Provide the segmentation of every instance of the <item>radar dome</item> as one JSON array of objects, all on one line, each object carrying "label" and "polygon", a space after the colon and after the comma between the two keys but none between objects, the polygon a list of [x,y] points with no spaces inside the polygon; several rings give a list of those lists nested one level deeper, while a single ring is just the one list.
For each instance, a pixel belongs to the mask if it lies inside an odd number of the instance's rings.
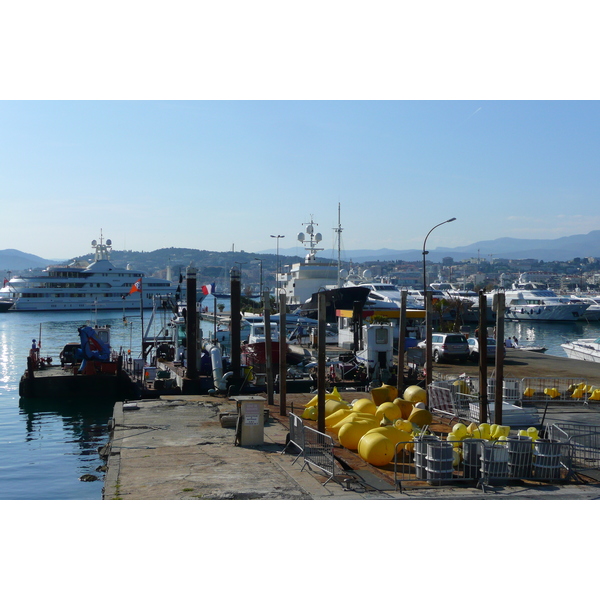
[{"label": "radar dome", "polygon": [[317,243],[321,241],[322,240],[322,236],[321,233],[317,233],[315,236],[315,240]]},{"label": "radar dome", "polygon": [[303,232],[300,232],[297,237],[298,241],[303,242],[305,240],[305,236]]},{"label": "radar dome", "polygon": [[94,238],[91,243],[92,247],[95,247],[97,244],[97,242]]},{"label": "radar dome", "polygon": [[312,235],[314,230],[313,226],[310,223],[306,228],[306,232],[310,235]]},{"label": "radar dome", "polygon": [[106,244],[107,245],[109,246],[112,245],[112,241],[109,239],[107,239]]}]

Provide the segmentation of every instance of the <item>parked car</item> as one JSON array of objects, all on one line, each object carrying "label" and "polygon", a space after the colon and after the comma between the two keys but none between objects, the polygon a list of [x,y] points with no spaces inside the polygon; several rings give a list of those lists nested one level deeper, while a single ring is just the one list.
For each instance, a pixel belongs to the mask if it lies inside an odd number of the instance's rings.
[{"label": "parked car", "polygon": [[[439,362],[445,360],[455,359],[460,360],[467,360],[470,354],[469,349],[469,345],[467,339],[463,334],[457,333],[444,333],[434,332],[432,335],[432,357],[434,362]],[[422,341],[417,345],[422,348],[426,348],[426,342]]]},{"label": "parked car", "polygon": [[[479,342],[478,338],[474,337],[468,339],[469,351],[470,353],[469,358],[473,360],[479,360]],[[495,360],[496,354],[496,339],[489,337],[487,339],[487,356],[488,360]],[[504,355],[505,351],[503,347]]]}]

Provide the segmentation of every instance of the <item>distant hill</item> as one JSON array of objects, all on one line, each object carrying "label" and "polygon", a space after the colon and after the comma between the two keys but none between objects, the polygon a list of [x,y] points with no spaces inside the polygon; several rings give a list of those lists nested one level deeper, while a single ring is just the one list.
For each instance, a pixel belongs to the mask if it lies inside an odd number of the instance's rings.
[{"label": "distant hill", "polygon": [[0,270],[20,271],[35,268],[44,268],[50,264],[52,264],[54,261],[30,254],[14,249],[6,249],[4,250],[0,250]]},{"label": "distant hill", "polygon": [[[600,257],[600,231],[596,230],[586,234],[567,236],[553,240],[521,239],[505,237],[493,240],[481,241],[464,246],[452,248],[443,247],[429,248],[428,260],[439,262],[446,257],[451,257],[456,261],[477,257],[489,259],[490,255],[496,259],[534,259],[546,261],[564,261],[571,260],[577,257]],[[414,261],[422,259],[422,249],[403,250],[379,249],[381,250],[345,250],[342,254],[342,260],[351,260],[358,263],[377,260],[386,261],[395,260]],[[285,256],[304,254],[303,249],[298,247],[280,249],[280,254]],[[319,252],[320,257],[331,257],[332,249]],[[264,252],[275,253],[275,250],[268,250]]]}]

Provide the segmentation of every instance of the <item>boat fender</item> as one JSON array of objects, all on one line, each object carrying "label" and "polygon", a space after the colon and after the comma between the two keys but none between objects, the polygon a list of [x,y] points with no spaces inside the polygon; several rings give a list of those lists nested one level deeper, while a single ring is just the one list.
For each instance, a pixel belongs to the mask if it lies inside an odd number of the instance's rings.
[{"label": "boat fender", "polygon": [[217,389],[221,389],[220,387],[223,379],[223,375],[222,358],[220,350],[217,346],[213,346],[210,350],[210,356],[212,369],[213,379],[214,384]]}]

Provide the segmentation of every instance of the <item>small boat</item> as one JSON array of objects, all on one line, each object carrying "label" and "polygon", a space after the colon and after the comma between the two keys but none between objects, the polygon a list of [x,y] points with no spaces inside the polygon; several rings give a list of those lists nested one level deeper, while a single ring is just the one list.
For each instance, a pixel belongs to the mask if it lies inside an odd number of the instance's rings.
[{"label": "small boat", "polygon": [[80,343],[72,342],[65,345],[60,355],[60,365],[54,364],[52,357],[42,356],[40,347],[34,342],[27,358],[27,368],[19,384],[19,393],[21,398],[58,399],[87,402],[91,400],[107,402],[128,399],[139,399],[140,391],[126,372],[123,366],[123,355],[113,352],[110,346],[110,327],[95,327],[85,326],[78,329]]},{"label": "small boat", "polygon": [[561,345],[569,358],[591,362],[600,363],[600,338],[581,338]]},{"label": "small boat", "polygon": [[541,346],[537,346],[529,345],[531,346],[523,345],[519,345],[515,347],[515,349],[520,350],[528,351],[532,352],[543,353],[547,351],[547,347]]}]

